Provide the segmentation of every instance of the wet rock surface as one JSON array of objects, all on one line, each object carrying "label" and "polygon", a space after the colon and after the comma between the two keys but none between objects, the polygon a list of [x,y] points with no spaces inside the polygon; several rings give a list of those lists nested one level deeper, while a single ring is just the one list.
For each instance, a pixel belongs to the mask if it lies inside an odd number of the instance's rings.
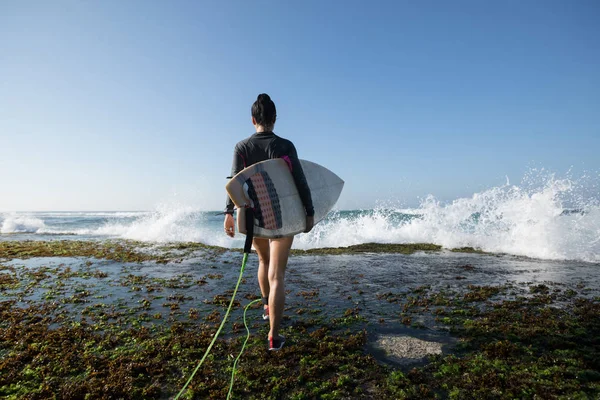
[{"label": "wet rock surface", "polygon": [[442,350],[443,344],[441,343],[422,340],[411,336],[387,335],[381,335],[374,344],[373,346],[383,351],[387,359],[401,365],[408,365],[413,364],[418,361],[422,361],[428,356],[442,354]]},{"label": "wet rock surface", "polygon": [[[475,398],[592,398],[600,394],[600,295],[597,264],[543,261],[509,256],[443,251],[417,251],[410,254],[375,252],[372,246],[348,254],[291,256],[286,277],[287,298],[282,333],[287,338],[286,347],[276,355],[266,351],[267,324],[262,321],[259,303],[249,309],[250,342],[241,360],[232,398],[300,398]],[[240,252],[194,244],[141,246],[128,242],[1,244],[0,263],[0,397],[11,398],[170,398],[183,386],[223,318],[239,274]],[[252,254],[228,323],[197,379],[192,382],[187,398],[226,398],[232,357],[239,351],[245,332],[242,321],[243,307],[260,296],[256,280],[256,256]]]}]

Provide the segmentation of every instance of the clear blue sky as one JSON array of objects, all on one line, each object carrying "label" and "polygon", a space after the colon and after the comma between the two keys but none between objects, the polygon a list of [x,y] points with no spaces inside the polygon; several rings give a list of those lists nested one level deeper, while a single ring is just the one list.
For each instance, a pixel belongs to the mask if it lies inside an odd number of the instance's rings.
[{"label": "clear blue sky", "polygon": [[289,2],[235,1],[64,1],[0,1],[0,210],[148,210],[177,193],[206,209],[223,208],[225,177],[229,174],[233,144],[253,133],[249,110],[258,93],[268,92],[278,106],[277,133],[294,141],[301,157],[313,160],[337,172],[347,183],[339,205],[343,208],[369,207],[386,200],[413,206],[429,192],[446,201],[504,183],[506,176],[517,182],[531,165],[565,173],[568,169],[600,171],[600,2],[596,1],[314,1]]}]

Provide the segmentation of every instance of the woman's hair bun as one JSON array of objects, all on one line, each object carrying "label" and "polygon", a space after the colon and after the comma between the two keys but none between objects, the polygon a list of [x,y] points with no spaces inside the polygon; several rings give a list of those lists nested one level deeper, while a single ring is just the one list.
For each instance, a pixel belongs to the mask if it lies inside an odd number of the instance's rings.
[{"label": "woman's hair bun", "polygon": [[257,99],[252,106],[251,111],[252,116],[258,124],[268,129],[272,129],[277,117],[275,105],[268,94],[262,93],[257,96]]}]

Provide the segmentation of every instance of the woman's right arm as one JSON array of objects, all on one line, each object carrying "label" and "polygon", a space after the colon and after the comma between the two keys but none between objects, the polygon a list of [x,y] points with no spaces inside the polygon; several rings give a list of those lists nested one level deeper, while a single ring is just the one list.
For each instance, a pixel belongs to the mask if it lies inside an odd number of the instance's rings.
[{"label": "woman's right arm", "polygon": [[[227,195],[225,213],[224,228],[227,235],[234,238],[235,232],[235,223],[233,217],[234,208],[234,204],[229,195]],[[243,157],[238,150],[237,144],[234,151],[231,174],[230,178],[234,177],[238,173],[243,170],[245,165]]]},{"label": "woman's right arm", "polygon": [[[239,151],[237,144],[234,149],[233,160],[232,165],[231,174],[228,178],[232,178],[245,168],[245,164],[243,156]],[[225,213],[233,216],[234,204],[229,195],[227,195]]]}]

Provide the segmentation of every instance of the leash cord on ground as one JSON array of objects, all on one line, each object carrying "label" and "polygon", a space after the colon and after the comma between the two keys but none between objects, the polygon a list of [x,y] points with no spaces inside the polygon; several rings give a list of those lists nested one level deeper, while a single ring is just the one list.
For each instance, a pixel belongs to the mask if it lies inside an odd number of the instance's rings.
[{"label": "leash cord on ground", "polygon": [[[224,317],[221,323],[210,344],[199,363],[194,370],[192,374],[184,386],[178,394],[173,400],[178,400],[192,380],[202,364],[208,355],[227,320],[235,298],[240,284],[242,279],[248,256],[248,253],[244,253],[242,264],[239,277],[233,294],[230,301],[228,308]],[[245,311],[244,316],[245,318]],[[233,374],[232,377],[233,380]]]},{"label": "leash cord on ground", "polygon": [[230,384],[227,399],[230,399],[233,387],[235,376],[237,364],[239,360],[245,349],[247,343],[250,337],[250,331],[247,324],[246,317],[246,313],[249,307],[253,304],[262,300],[260,299],[256,299],[248,304],[244,309],[243,318],[245,328],[247,332],[247,336],[237,357],[234,362],[233,367]]}]

